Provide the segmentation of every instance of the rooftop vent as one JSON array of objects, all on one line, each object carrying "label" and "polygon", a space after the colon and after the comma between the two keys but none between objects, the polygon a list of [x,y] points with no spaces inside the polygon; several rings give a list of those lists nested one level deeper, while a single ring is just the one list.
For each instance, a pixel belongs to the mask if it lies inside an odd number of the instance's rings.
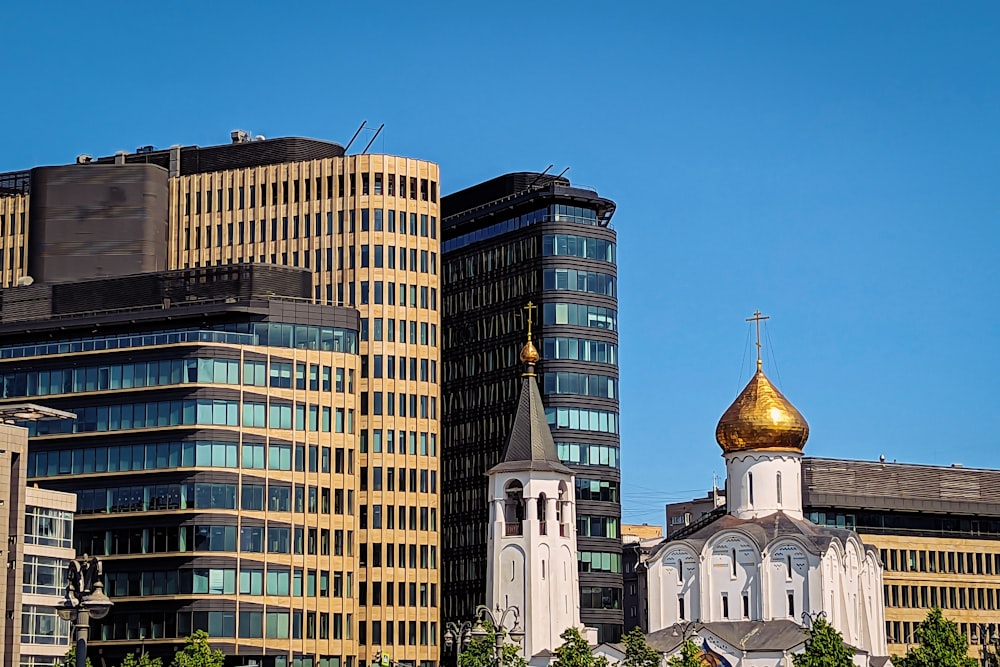
[{"label": "rooftop vent", "polygon": [[137,154],[141,154],[150,153],[154,151],[154,145],[145,145],[143,146],[137,147],[136,152]]},{"label": "rooftop vent", "polygon": [[238,129],[231,132],[231,143],[235,144],[246,143],[250,142],[251,138],[251,133],[245,130]]},{"label": "rooftop vent", "polygon": [[90,164],[93,160],[93,156],[89,154],[81,154],[76,157],[76,164]]}]

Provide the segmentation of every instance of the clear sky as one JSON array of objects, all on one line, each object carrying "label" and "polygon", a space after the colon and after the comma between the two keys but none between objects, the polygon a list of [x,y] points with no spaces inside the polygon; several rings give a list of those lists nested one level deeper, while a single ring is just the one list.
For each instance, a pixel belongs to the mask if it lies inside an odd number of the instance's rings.
[{"label": "clear sky", "polygon": [[769,316],[765,370],[811,422],[810,455],[999,467],[996,425],[1000,184],[1000,3],[908,2],[354,2],[21,3],[4,9],[4,62],[0,171],[67,162],[79,153],[106,154],[143,145],[226,143],[234,127],[270,136],[302,135],[346,142],[362,120],[387,126],[372,150],[427,158],[441,163],[445,193],[507,171],[571,167],[568,177],[618,201],[624,501],[625,521],[663,522],[663,503],[704,492],[724,466],[714,439],[715,422],[748,378],[754,362],[745,319],[758,307]]}]

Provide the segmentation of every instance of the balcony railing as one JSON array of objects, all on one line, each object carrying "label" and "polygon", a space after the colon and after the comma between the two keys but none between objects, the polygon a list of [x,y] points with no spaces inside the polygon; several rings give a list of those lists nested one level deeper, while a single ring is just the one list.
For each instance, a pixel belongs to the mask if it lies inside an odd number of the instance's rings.
[{"label": "balcony railing", "polygon": [[522,522],[506,522],[505,525],[505,536],[518,536],[522,535]]}]

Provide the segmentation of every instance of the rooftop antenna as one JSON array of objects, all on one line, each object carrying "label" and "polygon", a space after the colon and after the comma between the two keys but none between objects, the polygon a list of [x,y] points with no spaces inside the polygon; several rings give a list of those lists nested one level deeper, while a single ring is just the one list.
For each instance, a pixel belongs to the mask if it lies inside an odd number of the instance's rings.
[{"label": "rooftop antenna", "polygon": [[374,142],[379,135],[383,129],[385,124],[383,122],[377,130],[369,142],[364,149],[361,154],[365,154]]},{"label": "rooftop antenna", "polygon": [[348,143],[344,148],[345,154],[350,147],[352,145],[356,138],[365,126],[367,122],[366,120],[363,120],[362,124],[361,124]]},{"label": "rooftop antenna", "polygon": [[554,164],[550,164],[543,172],[539,173],[533,181],[529,185],[527,189],[531,189],[549,170],[553,168]]}]

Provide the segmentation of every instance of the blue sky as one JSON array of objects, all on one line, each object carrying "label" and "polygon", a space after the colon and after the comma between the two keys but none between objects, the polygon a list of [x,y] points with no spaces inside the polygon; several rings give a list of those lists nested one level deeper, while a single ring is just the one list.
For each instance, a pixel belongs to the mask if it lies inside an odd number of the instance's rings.
[{"label": "blue sky", "polygon": [[770,315],[765,370],[811,422],[808,454],[987,467],[998,465],[994,420],[1000,332],[997,304],[1000,192],[1000,6],[995,3],[907,2],[521,3],[191,3],[23,3],[4,12],[5,102],[1,107],[0,171],[70,161],[79,153],[105,154],[142,145],[223,143],[237,126],[270,136],[304,135],[346,142],[362,120],[387,127],[372,149],[439,161],[446,193],[510,170],[570,169],[568,176],[618,201],[625,520],[663,522],[662,503],[705,491],[724,466],[713,437],[716,420],[748,378],[753,363],[744,319],[757,308]]}]

